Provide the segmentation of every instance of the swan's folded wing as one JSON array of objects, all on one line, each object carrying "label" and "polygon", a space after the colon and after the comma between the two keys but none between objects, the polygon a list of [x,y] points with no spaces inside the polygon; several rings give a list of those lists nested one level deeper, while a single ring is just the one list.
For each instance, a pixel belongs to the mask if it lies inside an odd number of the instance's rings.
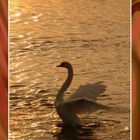
[{"label": "swan's folded wing", "polygon": [[109,108],[109,107],[98,103],[88,99],[83,98],[79,98],[79,99],[72,100],[64,103],[63,105],[69,110],[73,113],[76,114],[91,113],[92,113],[100,109],[104,109],[108,110]]},{"label": "swan's folded wing", "polygon": [[68,100],[72,100],[82,97],[80,98],[85,98],[96,101],[98,96],[103,93],[106,89],[106,86],[102,84],[102,81],[98,82],[92,84],[80,85],[76,91],[70,96]]}]

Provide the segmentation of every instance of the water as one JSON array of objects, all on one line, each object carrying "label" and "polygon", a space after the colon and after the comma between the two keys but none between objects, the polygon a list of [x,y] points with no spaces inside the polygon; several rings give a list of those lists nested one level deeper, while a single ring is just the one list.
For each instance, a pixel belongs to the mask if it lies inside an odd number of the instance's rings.
[{"label": "water", "polygon": [[[76,140],[80,139],[101,140],[128,140],[130,135],[129,118],[129,92],[130,94],[129,77],[129,0],[122,0],[114,1],[110,0],[102,0],[98,1],[90,0],[70,0],[72,1],[66,0],[46,0],[48,1],[40,0],[36,1],[28,0],[24,1],[18,0],[10,0],[10,10],[11,14],[10,23],[10,84],[10,140],[47,140],[45,139],[53,140]],[[67,96],[77,89],[79,85],[84,84],[102,81],[107,88],[103,95],[98,98],[98,102],[121,110],[112,112],[101,111],[91,115],[82,117],[82,120],[86,125],[81,128],[74,129],[62,126],[62,123],[55,111],[54,104],[55,97],[58,90],[61,86],[66,76],[66,71],[55,66],[66,60],[71,62],[74,68],[74,78],[71,86],[68,91],[71,92],[65,96]]]}]

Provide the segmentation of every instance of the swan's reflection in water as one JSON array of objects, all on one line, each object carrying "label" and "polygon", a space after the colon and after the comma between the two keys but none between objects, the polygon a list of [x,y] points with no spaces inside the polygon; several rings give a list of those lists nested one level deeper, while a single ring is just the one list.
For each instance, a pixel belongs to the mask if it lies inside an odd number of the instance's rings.
[{"label": "swan's reflection in water", "polygon": [[61,131],[54,136],[57,137],[57,140],[79,140],[83,139],[81,140],[85,139],[88,140],[88,139],[92,140],[92,139],[96,140],[97,138],[97,136],[95,134],[95,128],[96,130],[99,126],[100,128],[100,124],[96,123],[98,124],[91,124],[86,126],[80,127],[73,127],[66,125],[62,125],[64,124],[57,126],[61,128]]}]

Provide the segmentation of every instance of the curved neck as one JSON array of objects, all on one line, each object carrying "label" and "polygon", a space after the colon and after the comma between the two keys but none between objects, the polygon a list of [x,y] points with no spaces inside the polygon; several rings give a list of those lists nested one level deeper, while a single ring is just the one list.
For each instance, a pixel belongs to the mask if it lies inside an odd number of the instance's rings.
[{"label": "curved neck", "polygon": [[67,90],[71,83],[73,78],[73,70],[72,66],[68,68],[68,73],[67,78],[59,91],[56,97],[56,104],[62,103],[64,101],[63,96],[65,91]]}]

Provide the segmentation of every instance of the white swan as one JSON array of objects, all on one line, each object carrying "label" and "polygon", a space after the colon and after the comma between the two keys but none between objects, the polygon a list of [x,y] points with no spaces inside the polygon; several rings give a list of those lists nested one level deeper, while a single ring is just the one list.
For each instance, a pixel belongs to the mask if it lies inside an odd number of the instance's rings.
[{"label": "white swan", "polygon": [[[94,98],[91,98],[90,97],[91,94],[93,95],[95,93],[91,93],[86,96],[87,95],[76,93],[71,95],[68,99],[69,100],[64,101],[64,100],[63,96],[65,91],[67,90],[71,83],[73,78],[73,70],[72,65],[68,62],[62,62],[61,64],[56,67],[63,67],[67,69],[68,71],[68,75],[66,80],[59,91],[56,97],[55,103],[55,107],[57,112],[64,123],[67,123],[74,127],[83,125],[82,124],[81,121],[77,115],[83,113],[91,113],[100,109],[109,109],[109,107],[98,103],[93,100],[94,99],[96,100],[96,96],[91,96]],[[78,89],[77,92],[79,89],[78,87]]]}]

